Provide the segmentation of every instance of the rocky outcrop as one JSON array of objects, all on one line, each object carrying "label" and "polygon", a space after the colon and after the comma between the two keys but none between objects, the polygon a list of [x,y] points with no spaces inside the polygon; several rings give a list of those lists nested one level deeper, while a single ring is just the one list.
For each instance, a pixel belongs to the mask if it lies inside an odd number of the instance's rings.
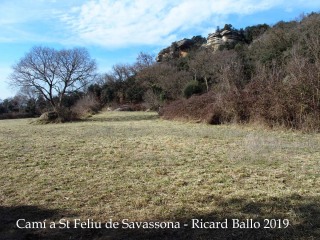
[{"label": "rocky outcrop", "polygon": [[224,30],[222,31],[218,31],[214,33],[208,35],[207,42],[207,43],[203,45],[204,47],[208,48],[212,48],[214,51],[219,49],[221,45],[222,46],[228,44],[232,45],[237,43],[243,41],[243,37],[242,34],[239,33],[239,31],[233,30]]},{"label": "rocky outcrop", "polygon": [[222,46],[228,45],[231,46],[243,41],[243,35],[237,30],[231,28],[225,29],[218,30],[214,33],[208,35],[207,39],[200,36],[193,37],[192,39],[186,39],[186,38],[176,42],[174,42],[168,47],[160,51],[157,57],[157,62],[161,62],[179,58],[187,56],[191,50],[196,50],[202,48],[212,49],[214,51],[218,50]]},{"label": "rocky outcrop", "polygon": [[186,39],[186,38],[176,42],[174,42],[168,47],[160,51],[157,57],[157,62],[160,62],[168,60],[187,56],[190,51],[193,50],[199,49],[205,42],[206,44],[206,39],[200,36],[196,36],[191,39]]}]

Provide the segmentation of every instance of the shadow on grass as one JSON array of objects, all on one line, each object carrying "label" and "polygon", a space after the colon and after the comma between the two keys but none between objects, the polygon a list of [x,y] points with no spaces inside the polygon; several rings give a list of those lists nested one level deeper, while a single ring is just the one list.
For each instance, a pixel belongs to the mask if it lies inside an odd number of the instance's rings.
[{"label": "shadow on grass", "polygon": [[[41,222],[48,218],[53,219],[60,219],[63,215],[59,211],[40,208],[35,206],[24,206],[6,207],[0,206],[0,240],[7,239],[38,239],[39,233],[39,229],[20,229],[15,225],[19,219],[24,219],[31,222]],[[22,226],[24,225],[22,221],[20,221]]]},{"label": "shadow on grass", "polygon": [[122,122],[135,121],[139,121],[154,120],[159,119],[159,115],[155,114],[157,113],[151,114],[134,114],[134,112],[120,112],[122,113],[126,113],[128,114],[110,115],[98,115],[92,118],[89,118],[83,121],[93,121],[106,122],[104,121],[111,122]]},{"label": "shadow on grass", "polygon": [[[218,204],[216,211],[206,215],[199,215],[194,210],[186,209],[180,209],[168,216],[167,218],[180,223],[180,229],[120,229],[104,229],[104,222],[101,229],[75,229],[74,225],[70,225],[70,229],[29,229],[25,230],[19,229],[15,226],[17,219],[24,218],[30,221],[42,221],[45,219],[55,219],[56,221],[67,216],[72,219],[71,214],[62,214],[56,211],[41,209],[36,207],[22,206],[10,208],[0,207],[1,224],[0,233],[0,239],[160,239],[238,239],[242,240],[247,239],[320,239],[320,199],[315,197],[303,197],[296,194],[286,198],[276,198],[261,202],[252,202],[246,199],[220,199],[208,198],[207,201],[214,201]],[[227,229],[218,228],[212,229],[208,229],[192,228],[192,219],[217,222],[218,221],[227,221]],[[267,225],[265,219],[285,219],[286,217],[291,222],[287,228],[263,228]],[[248,225],[246,221],[250,218],[259,223],[260,227],[255,229]],[[233,219],[238,219],[242,222],[245,222],[245,228],[241,228],[233,224]],[[149,220],[149,222],[155,222],[159,220]],[[183,224],[188,224],[187,228]]]}]

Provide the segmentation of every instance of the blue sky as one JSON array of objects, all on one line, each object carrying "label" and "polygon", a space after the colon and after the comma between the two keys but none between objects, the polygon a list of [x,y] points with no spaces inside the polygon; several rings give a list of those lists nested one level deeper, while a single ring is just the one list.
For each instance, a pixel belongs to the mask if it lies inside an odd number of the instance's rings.
[{"label": "blue sky", "polygon": [[156,55],[161,49],[169,45],[174,41],[198,35],[207,37],[208,33],[214,32],[217,26],[223,27],[225,23],[229,23],[238,28],[264,23],[272,25],[281,20],[287,21],[296,19],[301,13],[320,12],[320,0],[225,0],[130,0],[0,0],[0,99],[14,96],[17,90],[8,85],[8,77],[12,71],[10,67],[21,58],[35,45],[49,46],[59,49],[63,48],[86,47],[93,58],[97,60],[99,73],[107,72],[116,63],[132,63],[140,51]]}]

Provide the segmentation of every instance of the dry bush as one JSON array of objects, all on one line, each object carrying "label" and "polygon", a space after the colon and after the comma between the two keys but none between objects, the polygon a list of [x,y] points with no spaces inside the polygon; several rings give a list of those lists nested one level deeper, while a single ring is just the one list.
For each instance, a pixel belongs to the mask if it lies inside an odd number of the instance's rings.
[{"label": "dry bush", "polygon": [[210,92],[199,96],[193,96],[188,99],[181,99],[164,106],[162,110],[162,114],[165,119],[183,119],[201,121],[205,121],[207,117],[208,113],[204,113],[205,109],[209,106],[213,104],[215,98],[213,94]]},{"label": "dry bush", "polygon": [[71,107],[71,113],[75,115],[78,118],[84,117],[89,115],[89,116],[96,113],[100,110],[101,107],[99,103],[95,98],[95,97],[91,95],[87,95],[77,101],[74,106]]},{"label": "dry bush", "polygon": [[188,99],[181,99],[164,106],[162,110],[162,114],[163,118],[168,119],[183,119],[200,122],[204,122],[210,124],[219,124],[232,121],[237,118],[237,113],[235,109],[236,102],[234,101],[235,97],[227,94],[217,94],[212,91],[205,94],[198,96],[194,95]]},{"label": "dry bush", "polygon": [[154,110],[158,110],[159,106],[163,105],[162,104],[162,102],[157,94],[154,93],[153,90],[149,89],[149,91],[148,89],[144,95],[143,99],[149,109]]},{"label": "dry bush", "polygon": [[247,113],[251,121],[256,121],[263,122],[271,127],[278,126],[283,126],[287,128],[300,129],[309,131],[318,130],[320,121],[319,117],[320,103],[320,97],[318,88],[319,84],[319,78],[316,66],[307,59],[297,53],[297,48],[292,48],[290,59],[283,65],[275,63],[270,67],[263,66],[259,66],[253,79],[246,87],[242,93],[241,99],[243,103],[242,107]]}]

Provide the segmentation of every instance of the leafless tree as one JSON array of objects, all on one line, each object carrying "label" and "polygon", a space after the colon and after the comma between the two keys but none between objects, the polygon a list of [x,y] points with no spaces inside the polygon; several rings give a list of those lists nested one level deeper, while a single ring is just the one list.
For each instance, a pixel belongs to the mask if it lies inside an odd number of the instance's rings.
[{"label": "leafless tree", "polygon": [[184,86],[189,82],[192,77],[189,72],[184,71],[180,71],[173,66],[166,63],[156,63],[151,66],[146,68],[142,70],[137,74],[137,78],[144,87],[151,88],[157,86],[164,90],[168,95],[167,97],[172,100],[173,99],[178,99],[182,94],[182,90]]},{"label": "leafless tree", "polygon": [[127,79],[133,75],[133,73],[130,65],[126,64],[117,64],[112,67],[112,71],[111,74],[114,79],[113,80],[113,81],[122,82],[126,81]]},{"label": "leafless tree", "polygon": [[212,68],[214,69],[216,78],[216,84],[219,89],[219,91],[224,92],[229,92],[227,91],[243,88],[245,84],[245,81],[243,71],[243,64],[235,50],[224,50],[216,53],[216,58]]},{"label": "leafless tree", "polygon": [[213,67],[215,59],[214,53],[208,50],[202,50],[197,53],[194,58],[190,60],[189,65],[191,71],[193,72],[194,76],[194,80],[198,80],[199,78],[203,78],[205,82],[207,93],[209,90],[209,78],[213,77],[215,73],[215,69]]},{"label": "leafless tree", "polygon": [[134,65],[133,66],[135,73],[137,73],[143,70],[144,69],[148,68],[155,64],[155,57],[152,55],[142,52],[140,52],[138,56]]},{"label": "leafless tree", "polygon": [[56,50],[52,48],[38,46],[31,49],[18,63],[13,66],[13,72],[10,77],[11,84],[20,88],[31,89],[43,96],[48,101],[49,101],[52,107],[59,115],[62,105],[62,101],[65,95],[81,89],[95,78],[96,64],[94,60],[90,58],[90,56],[87,50],[83,48],[78,48],[62,50]]}]

